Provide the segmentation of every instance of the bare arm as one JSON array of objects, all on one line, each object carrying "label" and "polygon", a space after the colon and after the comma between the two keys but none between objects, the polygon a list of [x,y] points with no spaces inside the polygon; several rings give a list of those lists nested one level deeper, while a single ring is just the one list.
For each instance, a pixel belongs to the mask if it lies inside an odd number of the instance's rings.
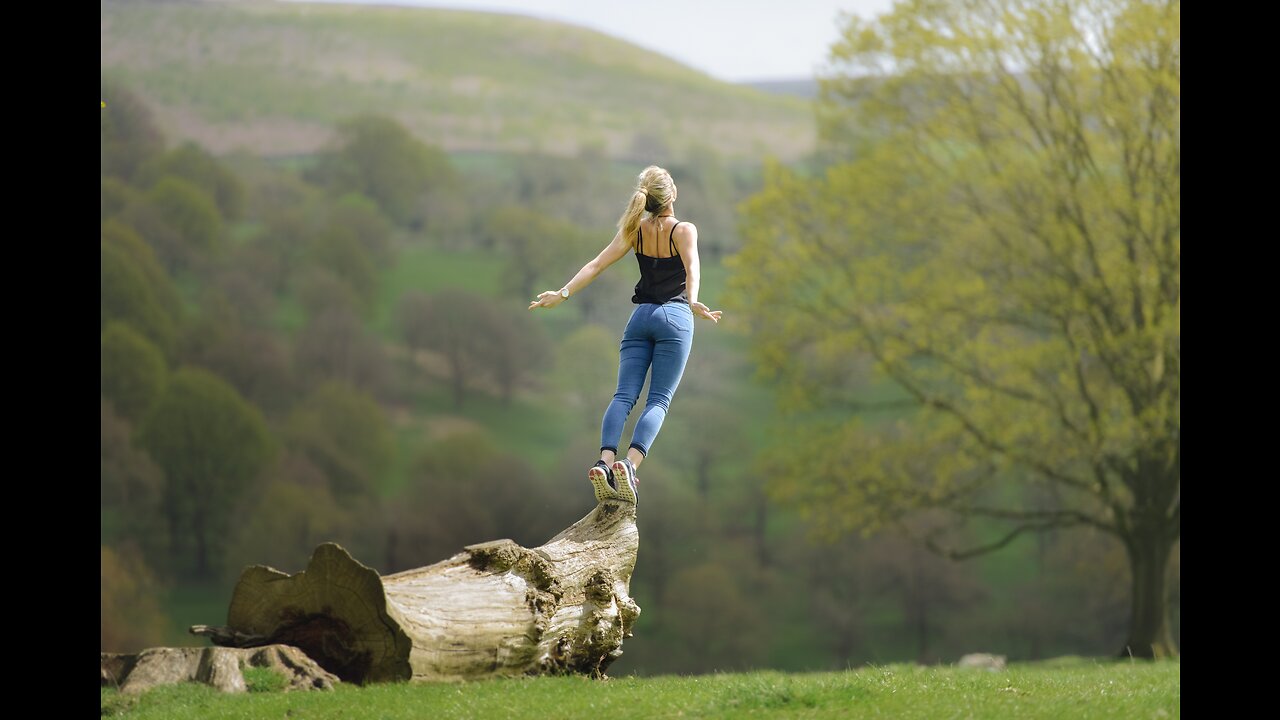
[{"label": "bare arm", "polygon": [[[565,286],[571,296],[588,286],[600,273],[626,255],[630,246],[619,231],[608,245],[593,259],[583,266]],[[528,308],[532,310],[539,307],[552,308],[560,304],[564,299],[557,291],[552,290],[541,292]]]},{"label": "bare arm", "polygon": [[697,300],[700,287],[700,261],[697,245],[697,227],[692,223],[683,223],[675,229],[674,238],[675,242],[686,271],[686,289],[688,293],[690,306],[695,316],[710,319],[718,323],[723,311],[712,311],[705,305]]}]

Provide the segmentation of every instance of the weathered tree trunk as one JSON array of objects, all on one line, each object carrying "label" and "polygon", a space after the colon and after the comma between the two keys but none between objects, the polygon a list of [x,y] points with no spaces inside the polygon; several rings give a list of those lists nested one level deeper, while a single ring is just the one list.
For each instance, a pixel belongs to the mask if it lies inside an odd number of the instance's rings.
[{"label": "weathered tree trunk", "polygon": [[136,654],[101,653],[101,685],[115,687],[125,694],[139,694],[156,686],[186,682],[203,682],[225,692],[244,692],[249,689],[243,673],[246,667],[272,668],[281,675],[284,690],[331,689],[337,679],[296,648],[274,645],[251,649],[179,647],[152,648]]},{"label": "weathered tree trunk", "polygon": [[465,679],[504,675],[576,673],[600,676],[621,653],[621,646],[640,611],[627,592],[639,545],[634,505],[607,501],[542,546],[528,550],[507,539],[473,545],[453,557],[430,566],[383,577],[352,559],[344,549],[330,542],[317,547],[306,570],[293,576],[262,566],[247,567],[235,588],[225,628],[194,627],[191,631],[209,636],[217,644],[244,648],[273,642],[296,646],[344,681],[363,683],[383,681]]}]

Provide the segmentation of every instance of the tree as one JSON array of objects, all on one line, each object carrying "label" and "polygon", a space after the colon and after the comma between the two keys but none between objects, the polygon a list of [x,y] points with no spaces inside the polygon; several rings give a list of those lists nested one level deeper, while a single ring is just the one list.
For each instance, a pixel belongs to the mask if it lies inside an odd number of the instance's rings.
[{"label": "tree", "polygon": [[282,455],[278,466],[268,473],[270,478],[263,486],[251,494],[243,520],[233,531],[228,550],[228,569],[238,572],[248,565],[259,564],[288,569],[297,568],[316,545],[322,542],[348,542],[356,524],[353,514],[331,495],[322,471],[297,454]]},{"label": "tree", "polygon": [[357,193],[348,193],[337,200],[330,208],[328,213],[327,226],[341,228],[359,243],[375,266],[380,268],[388,265],[392,259],[390,243],[392,227],[373,200]]},{"label": "tree", "polygon": [[137,230],[153,249],[164,267],[172,273],[198,266],[201,262],[215,257],[222,249],[223,223],[215,201],[200,188],[184,179],[166,175],[158,181],[138,200],[125,209],[122,214],[123,220]]},{"label": "tree", "polygon": [[537,473],[522,458],[503,452],[485,432],[478,430],[450,435],[424,449],[415,460],[410,470],[408,484],[390,508],[391,529],[395,537],[394,557],[388,558],[388,568],[394,570],[417,566],[448,554],[453,549],[477,537],[508,537],[522,544],[555,532],[556,522],[553,514],[549,525],[539,506],[546,491],[537,481]]},{"label": "tree", "polygon": [[532,298],[542,280],[557,271],[564,271],[563,265],[565,257],[574,257],[585,244],[577,227],[566,221],[550,217],[544,213],[527,207],[508,206],[497,210],[490,216],[486,233],[506,260],[503,270],[502,283],[504,290],[522,298]]},{"label": "tree", "polygon": [[315,231],[312,218],[305,208],[297,205],[287,204],[277,208],[271,208],[263,217],[264,227],[254,240],[253,245],[260,248],[273,261],[259,269],[267,285],[277,294],[283,294],[288,286],[292,274],[299,268],[306,253],[310,238]]},{"label": "tree", "polygon": [[366,115],[350,119],[339,126],[335,150],[322,157],[313,174],[316,181],[338,195],[355,192],[373,199],[392,220],[399,224],[414,227],[423,224],[424,203],[428,195],[438,188],[446,188],[456,183],[457,177],[448,156],[438,148],[424,144],[415,138],[395,120],[379,116]]},{"label": "tree", "polygon": [[556,393],[552,403],[570,409],[579,421],[578,428],[584,430],[599,429],[602,415],[607,407],[616,387],[619,359],[619,337],[597,324],[584,324],[555,346],[556,355],[552,381]]},{"label": "tree", "polygon": [[525,387],[533,383],[540,372],[550,365],[552,349],[545,330],[525,309],[495,306],[490,305],[482,328],[489,350],[480,355],[481,366],[497,385],[499,396],[505,405],[509,405],[518,387]]},{"label": "tree", "polygon": [[111,401],[116,409],[126,418],[133,422],[139,420],[159,395],[162,388],[167,370],[163,354],[143,336],[124,323],[114,321],[108,324],[101,337],[101,389],[103,397]]},{"label": "tree", "polygon": [[131,203],[137,201],[138,191],[124,181],[114,177],[103,177],[101,181],[101,220],[105,220],[118,214]]},{"label": "tree", "polygon": [[163,640],[166,621],[157,600],[160,589],[153,575],[136,551],[130,547],[120,550],[102,545],[100,557],[101,580],[100,625],[101,649],[113,651],[139,650],[159,643]]},{"label": "tree", "polygon": [[169,276],[159,264],[152,250],[134,230],[115,220],[109,220],[103,224],[101,232],[101,302],[100,307],[101,325],[104,330],[110,321],[119,321],[129,324],[167,354],[173,350],[178,325],[182,318],[182,304]]},{"label": "tree", "polygon": [[327,271],[347,285],[355,296],[362,314],[367,314],[372,309],[378,287],[378,274],[373,262],[357,235],[349,228],[332,225],[323,230],[310,241],[309,254],[311,262]]},{"label": "tree", "polygon": [[147,107],[138,96],[118,82],[104,78],[101,83],[102,100],[107,105],[102,109],[101,130],[101,175],[114,176],[130,180],[140,166],[163,151],[164,139]]},{"label": "tree", "polygon": [[165,480],[163,472],[145,452],[133,444],[134,426],[118,415],[105,396],[101,401],[101,461],[100,465],[101,537],[103,545],[122,548],[126,546],[142,551],[150,568],[165,568],[168,547],[164,514],[162,508]]},{"label": "tree", "polygon": [[[958,526],[973,520],[1008,525],[988,544],[960,549],[938,530],[923,539],[954,558],[999,549],[1024,533],[1064,527],[1091,527],[1115,535],[1127,549],[1131,582],[1129,635],[1122,652],[1147,657],[1176,653],[1167,622],[1166,566],[1180,531],[1180,10],[1178,2],[903,2],[875,23],[850,19],[831,55],[837,74],[824,83],[822,134],[834,163],[814,178],[771,167],[764,190],[745,207],[746,248],[734,260],[737,304],[752,314],[756,357],[782,390],[794,434],[777,457],[776,496],[806,509],[816,524],[831,534],[890,525],[917,508],[945,508]],[[849,381],[849,367],[869,357],[885,382],[869,388]]]},{"label": "tree", "polygon": [[273,445],[260,411],[245,401],[229,384],[204,369],[188,367],[178,370],[140,428],[139,441],[167,476],[163,506],[169,522],[171,547],[175,555],[189,553],[190,567],[197,577],[208,578],[217,567],[237,499],[252,485],[269,459]]},{"label": "tree", "polygon": [[297,339],[295,350],[295,365],[307,385],[317,385],[327,380],[338,380],[377,396],[384,385],[387,372],[387,363],[383,349],[378,339],[368,332],[354,313],[341,307],[333,307],[312,317]]},{"label": "tree", "polygon": [[[374,495],[390,466],[394,453],[394,440],[384,413],[374,400],[350,385],[328,380],[300,403],[289,418],[286,434],[290,447],[320,468],[327,479],[331,493],[339,502]],[[305,550],[315,545],[310,542]]]},{"label": "tree", "polygon": [[261,565],[247,568],[236,585],[223,627],[192,626],[193,633],[210,637],[217,645],[254,648],[275,642],[295,647],[346,682],[431,681],[542,674],[582,673],[600,677],[622,653],[621,646],[641,611],[628,592],[638,544],[634,505],[606,502],[538,548],[524,548],[507,539],[474,544],[436,564],[383,577],[332,542],[317,547],[305,571],[291,576]]},{"label": "tree", "polygon": [[260,326],[266,319],[271,300],[255,278],[244,273],[224,269],[202,293],[200,313],[184,328],[181,357],[187,362],[208,369],[229,383],[248,400],[269,413],[281,412],[295,401],[296,384],[286,338],[271,330]]},{"label": "tree", "polygon": [[239,219],[244,210],[244,189],[239,179],[215,158],[202,148],[189,141],[168,152],[153,158],[139,169],[137,181],[138,186],[148,186],[167,176],[180,178],[196,186],[214,200],[221,216],[229,221]]},{"label": "tree", "polygon": [[488,330],[492,325],[493,309],[487,299],[465,290],[445,289],[430,296],[430,302],[419,322],[422,329],[420,337],[425,339],[424,347],[444,356],[451,382],[456,409],[462,409],[469,383],[480,376],[485,363],[484,355],[492,351]]}]

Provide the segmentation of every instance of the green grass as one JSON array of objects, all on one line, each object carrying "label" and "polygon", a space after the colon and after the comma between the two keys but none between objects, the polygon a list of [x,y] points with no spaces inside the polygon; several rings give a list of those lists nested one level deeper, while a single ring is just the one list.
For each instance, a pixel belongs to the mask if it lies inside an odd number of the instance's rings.
[{"label": "green grass", "polygon": [[249,693],[266,693],[283,691],[288,684],[288,680],[280,671],[266,667],[242,667],[242,673]]},{"label": "green grass", "polygon": [[158,688],[134,700],[107,689],[102,691],[103,714],[135,718],[237,718],[288,717],[296,720],[330,718],[734,718],[738,717],[809,718],[1012,718],[1131,719],[1180,717],[1180,662],[1150,663],[1076,660],[1049,665],[1016,665],[1001,673],[943,667],[883,666],[847,672],[792,674],[765,672],[682,677],[618,678],[603,682],[574,677],[495,680],[462,684],[401,684],[364,687],[341,686],[331,693],[313,692],[222,695],[205,686],[189,685]]}]

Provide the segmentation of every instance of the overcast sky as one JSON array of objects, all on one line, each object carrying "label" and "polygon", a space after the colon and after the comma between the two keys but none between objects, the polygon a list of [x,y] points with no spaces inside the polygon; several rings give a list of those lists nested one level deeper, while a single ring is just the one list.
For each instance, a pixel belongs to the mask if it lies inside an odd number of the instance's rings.
[{"label": "overcast sky", "polygon": [[415,5],[516,13],[566,22],[598,30],[664,54],[722,80],[735,81],[811,78],[824,62],[830,47],[837,37],[837,18],[842,11],[869,19],[890,9],[893,0],[602,0],[338,0],[374,4]]}]

